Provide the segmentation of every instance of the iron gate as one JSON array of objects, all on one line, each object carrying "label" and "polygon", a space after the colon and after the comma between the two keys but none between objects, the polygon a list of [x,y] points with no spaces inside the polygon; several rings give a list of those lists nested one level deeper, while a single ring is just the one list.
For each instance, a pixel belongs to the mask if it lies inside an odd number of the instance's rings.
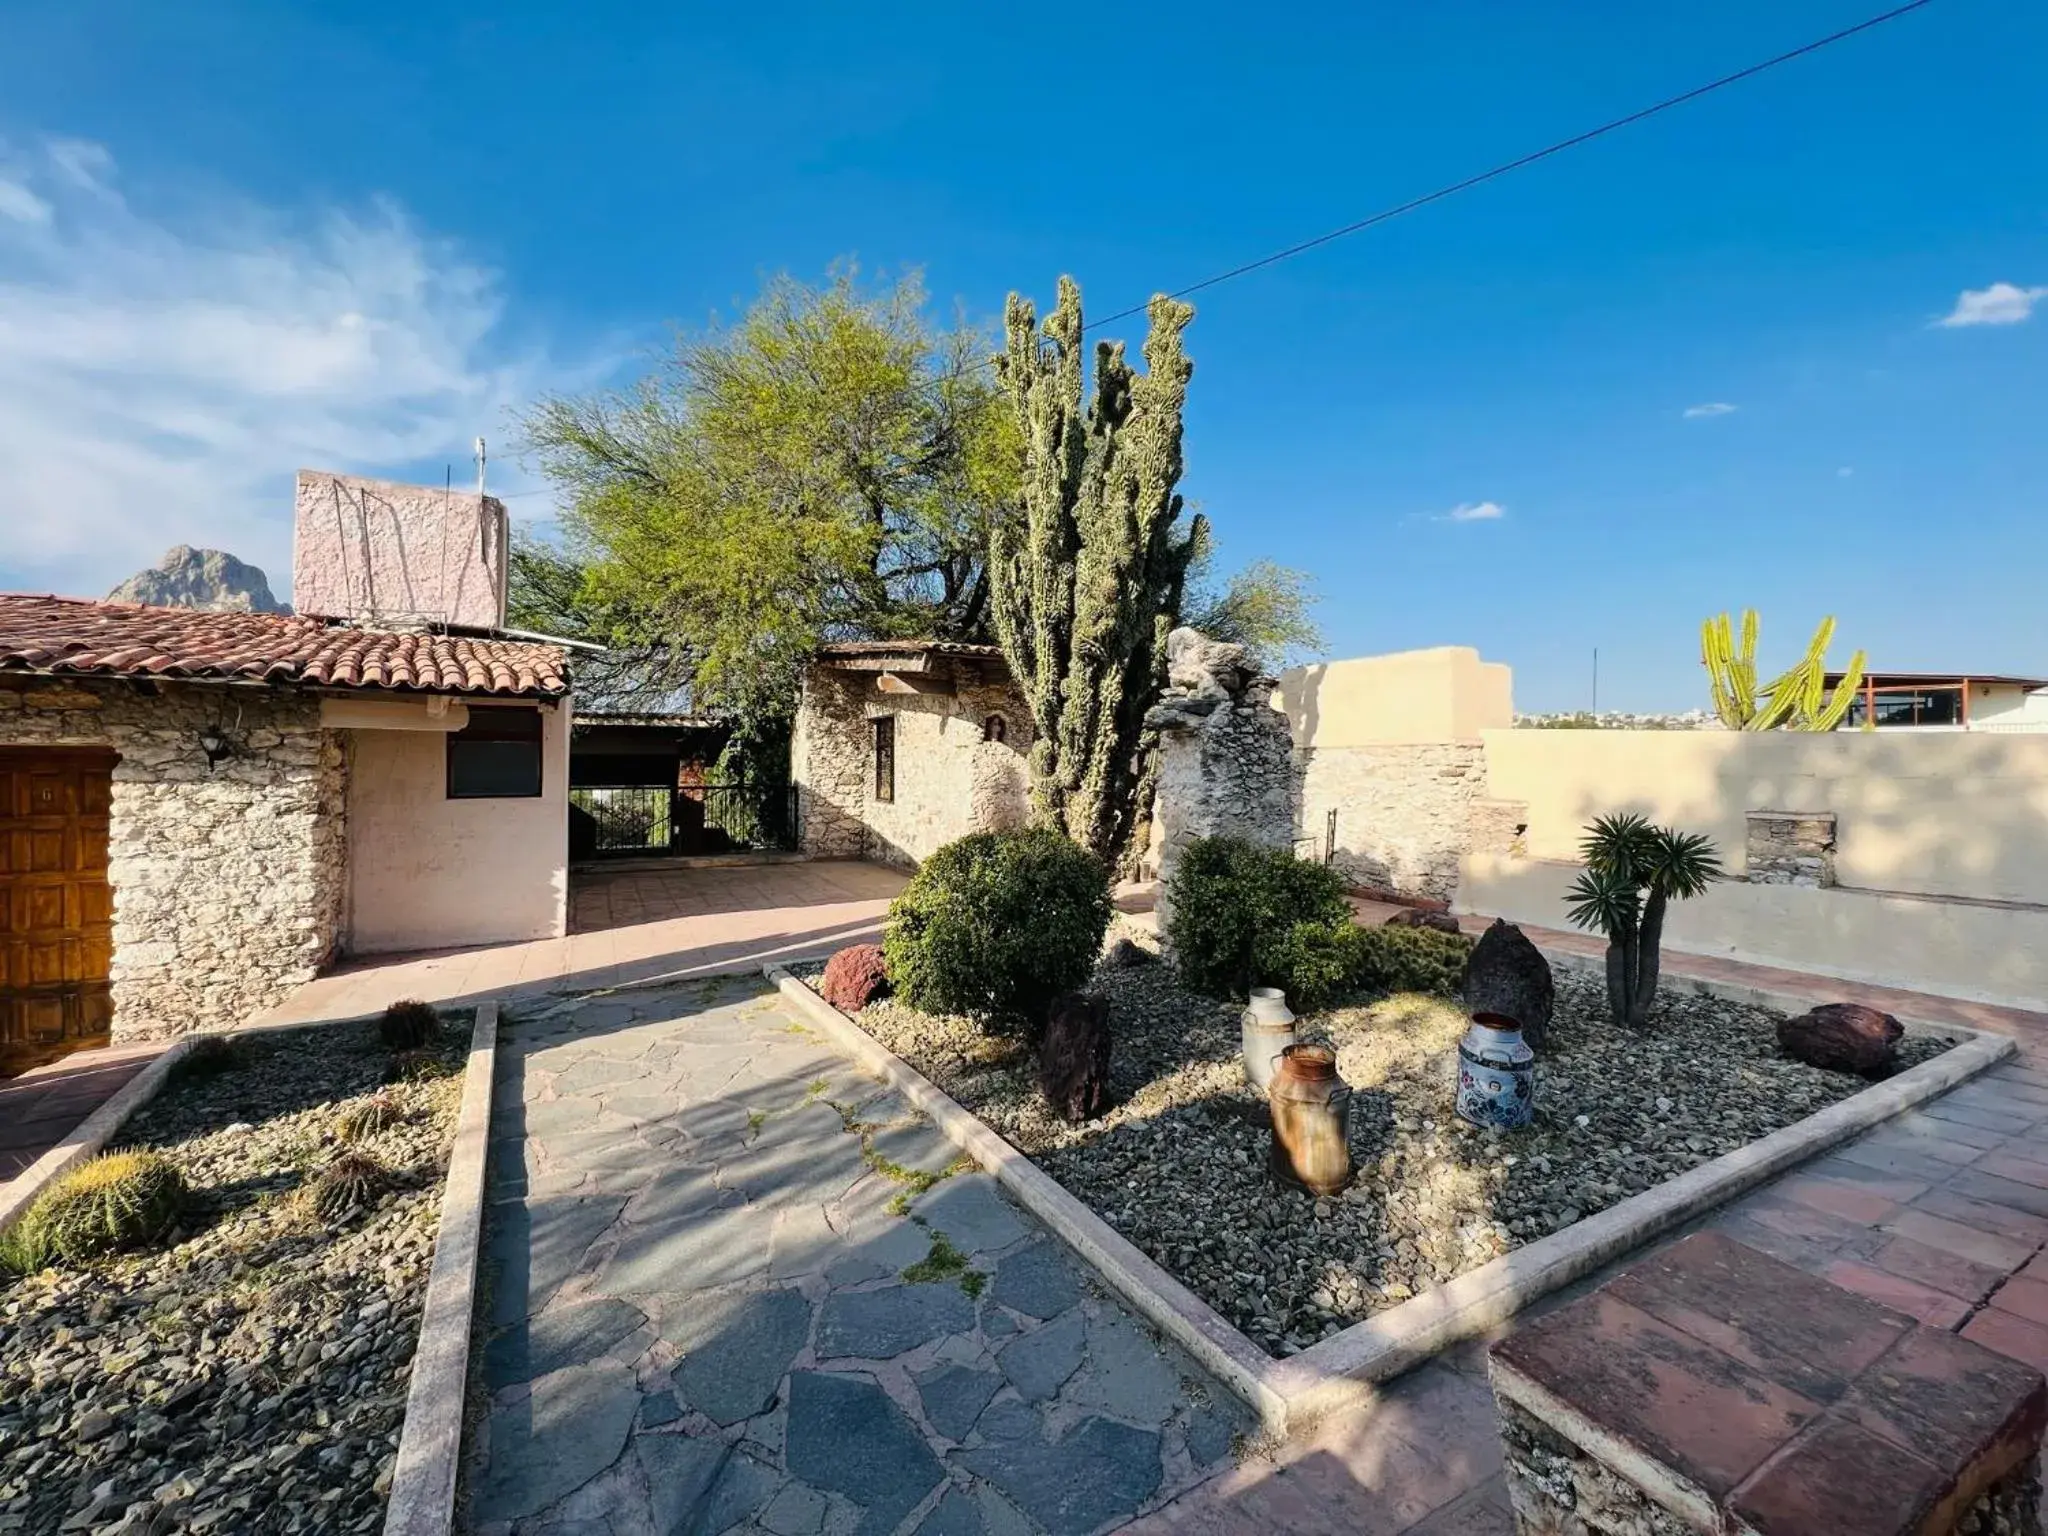
[{"label": "iron gate", "polygon": [[742,851],[795,850],[797,839],[796,786],[764,788],[739,781],[684,785],[641,785],[570,788],[571,857],[615,857],[711,854]]}]

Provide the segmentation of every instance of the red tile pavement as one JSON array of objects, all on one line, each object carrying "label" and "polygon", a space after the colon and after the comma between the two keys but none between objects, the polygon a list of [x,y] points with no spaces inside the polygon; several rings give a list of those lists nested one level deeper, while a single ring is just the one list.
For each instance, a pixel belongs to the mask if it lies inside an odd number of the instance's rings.
[{"label": "red tile pavement", "polygon": [[74,1053],[19,1076],[0,1080],[0,1194],[4,1194],[9,1183],[113,1095],[165,1047],[161,1042],[111,1046]]}]

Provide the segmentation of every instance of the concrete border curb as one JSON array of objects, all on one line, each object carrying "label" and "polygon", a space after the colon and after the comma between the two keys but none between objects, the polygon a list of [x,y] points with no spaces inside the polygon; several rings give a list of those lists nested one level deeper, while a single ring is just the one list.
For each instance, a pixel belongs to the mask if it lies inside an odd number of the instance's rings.
[{"label": "concrete border curb", "polygon": [[97,1154],[135,1112],[157,1095],[177,1063],[192,1049],[199,1036],[187,1036],[174,1041],[75,1127],[71,1132],[13,1179],[6,1194],[0,1197],[0,1233],[15,1223],[49,1184],[79,1163]]},{"label": "concrete border curb", "polygon": [[[1902,1023],[1956,1037],[1961,1042],[1942,1055],[1489,1263],[1285,1359],[1270,1356],[960,1104],[778,964],[764,972],[803,1018],[931,1117],[940,1129],[1101,1274],[1136,1310],[1182,1346],[1257,1412],[1267,1428],[1284,1435],[1329,1412],[1367,1403],[1375,1383],[1398,1375],[1458,1341],[1499,1325],[1536,1300],[1772,1177],[1980,1073],[2017,1050],[2011,1038],[1944,1024]],[[1763,1000],[1753,989],[1735,989],[1744,1000]]]},{"label": "concrete border curb", "polygon": [[492,1107],[499,1004],[489,1000],[478,1003],[460,1107],[444,1188],[440,1219],[383,1529],[385,1536],[444,1536],[452,1530],[457,1482],[464,1442],[467,1376],[484,1210],[486,1164]]}]

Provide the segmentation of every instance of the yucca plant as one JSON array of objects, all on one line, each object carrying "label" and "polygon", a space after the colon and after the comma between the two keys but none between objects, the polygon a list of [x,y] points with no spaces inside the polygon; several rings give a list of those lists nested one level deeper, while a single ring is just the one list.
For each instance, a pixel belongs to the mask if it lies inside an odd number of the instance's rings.
[{"label": "yucca plant", "polygon": [[1708,837],[1655,826],[1638,814],[1603,815],[1590,824],[1580,846],[1585,867],[1569,891],[1568,918],[1575,925],[1607,936],[1606,977],[1610,1008],[1616,1021],[1640,1028],[1646,1022],[1659,980],[1661,932],[1669,900],[1695,897],[1726,873]]}]

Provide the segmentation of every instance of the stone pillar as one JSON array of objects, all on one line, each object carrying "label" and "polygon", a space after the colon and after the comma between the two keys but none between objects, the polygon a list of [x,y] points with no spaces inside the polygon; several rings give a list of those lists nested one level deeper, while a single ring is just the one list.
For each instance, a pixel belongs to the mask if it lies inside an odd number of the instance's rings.
[{"label": "stone pillar", "polygon": [[1831,812],[1795,812],[1760,810],[1747,813],[1746,866],[1748,883],[1827,888],[1835,885],[1836,816]]},{"label": "stone pillar", "polygon": [[1163,934],[1170,919],[1170,886],[1181,853],[1197,838],[1227,835],[1270,847],[1292,848],[1295,834],[1293,744],[1287,717],[1268,703],[1274,684],[1241,647],[1221,645],[1185,628],[1169,638],[1169,691],[1147,719],[1160,732],[1159,767],[1154,806],[1158,868],[1157,916]]}]

